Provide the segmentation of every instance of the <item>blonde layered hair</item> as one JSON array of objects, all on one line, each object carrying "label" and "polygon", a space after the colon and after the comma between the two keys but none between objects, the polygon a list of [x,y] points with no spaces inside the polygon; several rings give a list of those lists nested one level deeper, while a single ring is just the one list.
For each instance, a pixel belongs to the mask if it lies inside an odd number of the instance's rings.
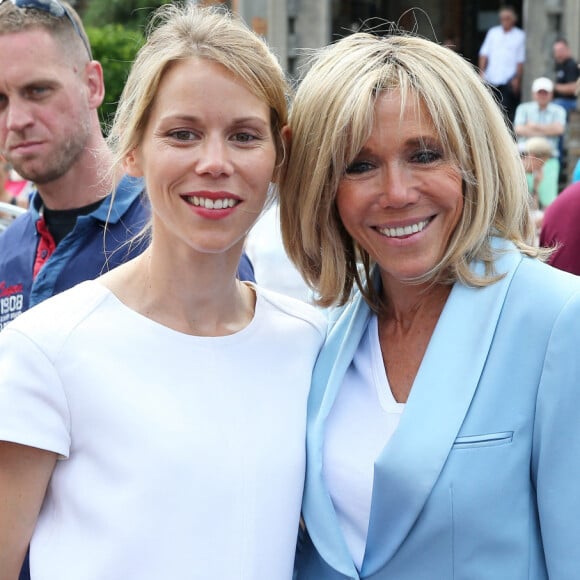
[{"label": "blonde layered hair", "polygon": [[[376,100],[382,91],[399,90],[403,102],[411,98],[424,105],[438,131],[446,156],[455,163],[463,178],[464,209],[441,260],[429,273],[413,282],[450,284],[458,280],[471,286],[484,286],[498,279],[493,267],[494,258],[490,238],[495,235],[511,240],[525,254],[536,257],[542,252],[533,246],[534,228],[530,218],[526,178],[517,148],[495,100],[469,63],[449,49],[422,38],[403,34],[381,37],[368,33],[356,33],[320,50],[297,90],[290,115],[291,145],[288,163],[280,184],[282,231],[287,251],[307,281],[318,292],[320,305],[344,304],[348,299],[356,282],[373,309],[380,311],[389,299],[379,297],[370,281],[373,264],[369,254],[353,240],[342,225],[335,202],[338,185],[345,172],[370,136]],[[486,274],[478,277],[469,267],[475,259],[485,263]]]},{"label": "blonde layered hair", "polygon": [[281,130],[287,124],[287,86],[284,74],[276,58],[262,39],[248,28],[240,19],[225,9],[214,7],[200,8],[189,3],[184,5],[166,4],[156,11],[149,25],[147,41],[138,53],[121,96],[109,137],[109,141],[116,155],[116,165],[120,164],[130,152],[136,148],[142,139],[162,78],[172,64],[181,60],[195,57],[219,63],[245,84],[250,91],[269,106],[271,113],[271,127],[276,146],[278,164],[283,160],[284,152]]}]

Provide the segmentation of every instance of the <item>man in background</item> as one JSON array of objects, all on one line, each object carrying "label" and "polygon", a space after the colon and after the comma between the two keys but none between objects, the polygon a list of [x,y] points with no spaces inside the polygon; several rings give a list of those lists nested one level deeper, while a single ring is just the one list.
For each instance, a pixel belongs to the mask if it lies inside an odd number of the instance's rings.
[{"label": "man in background", "polygon": [[[36,0],[33,9],[20,6],[19,0],[0,3],[0,151],[20,175],[35,183],[37,189],[32,196],[29,210],[0,235],[0,329],[28,308],[87,279],[91,279],[139,254],[147,241],[131,242],[149,221],[149,209],[143,200],[141,181],[120,175],[112,176],[113,157],[102,134],[98,114],[105,90],[101,64],[92,59],[90,44],[78,15],[67,3],[56,0]],[[244,255],[239,274],[242,279],[253,279],[253,272],[248,259]],[[113,184],[117,184],[114,197],[110,194]]]},{"label": "man in background", "polygon": [[527,141],[533,137],[545,137],[550,143],[553,151],[552,156],[543,166],[543,178],[538,187],[538,198],[541,210],[547,207],[556,197],[558,193],[558,185],[560,169],[559,152],[559,141],[565,130],[566,124],[566,112],[564,108],[552,102],[552,98],[554,86],[552,81],[545,77],[539,77],[532,82],[532,101],[522,103],[517,108],[514,123],[514,130],[517,137],[520,151],[525,151]]},{"label": "man in background", "polygon": [[525,58],[525,47],[526,39],[525,34],[517,25],[517,14],[514,8],[510,6],[504,6],[499,11],[499,18],[500,24],[489,29],[479,52],[479,65],[480,73],[487,83],[496,89],[510,126],[513,122],[516,108],[520,101],[521,82],[523,73]]},{"label": "man in background", "polygon": [[577,105],[577,99],[575,93],[577,80],[580,78],[580,70],[577,62],[573,57],[569,46],[566,40],[561,38],[555,41],[553,48],[553,56],[555,63],[556,76],[554,85],[553,102],[565,108],[568,113],[576,109]]}]

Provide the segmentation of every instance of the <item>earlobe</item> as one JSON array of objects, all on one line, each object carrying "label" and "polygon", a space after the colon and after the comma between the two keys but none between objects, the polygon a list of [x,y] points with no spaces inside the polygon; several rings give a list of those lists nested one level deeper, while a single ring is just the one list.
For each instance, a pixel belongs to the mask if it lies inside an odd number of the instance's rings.
[{"label": "earlobe", "polygon": [[123,161],[123,168],[126,173],[127,174],[132,177],[143,177],[143,174],[139,157],[137,150],[133,149],[126,155]]}]

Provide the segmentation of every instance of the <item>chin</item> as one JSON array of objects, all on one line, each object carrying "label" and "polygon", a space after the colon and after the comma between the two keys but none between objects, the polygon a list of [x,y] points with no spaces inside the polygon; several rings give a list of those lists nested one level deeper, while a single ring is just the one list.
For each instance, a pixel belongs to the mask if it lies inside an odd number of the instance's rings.
[{"label": "chin", "polygon": [[430,272],[436,266],[436,262],[418,265],[411,267],[407,265],[398,270],[395,270],[391,268],[381,268],[381,271],[390,278],[400,283],[406,283],[413,284],[415,280],[424,276]]}]

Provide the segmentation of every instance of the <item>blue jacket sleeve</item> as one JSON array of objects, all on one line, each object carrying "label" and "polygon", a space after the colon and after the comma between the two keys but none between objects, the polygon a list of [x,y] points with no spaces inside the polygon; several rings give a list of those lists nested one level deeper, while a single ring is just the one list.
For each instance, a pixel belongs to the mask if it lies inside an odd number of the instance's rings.
[{"label": "blue jacket sleeve", "polygon": [[580,358],[578,350],[580,343],[580,294],[574,294],[562,310],[553,328],[546,354],[538,395],[533,439],[532,462],[532,477],[536,487],[541,533],[549,579],[557,580],[571,580],[578,577],[580,566],[580,553],[578,546],[580,539]]}]

